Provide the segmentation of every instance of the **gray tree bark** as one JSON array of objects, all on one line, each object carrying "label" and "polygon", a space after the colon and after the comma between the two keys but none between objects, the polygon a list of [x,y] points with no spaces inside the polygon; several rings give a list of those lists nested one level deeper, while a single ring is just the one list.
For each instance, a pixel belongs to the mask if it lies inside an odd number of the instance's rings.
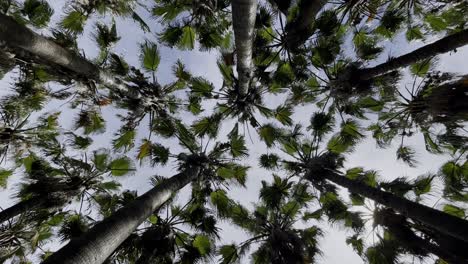
[{"label": "gray tree bark", "polygon": [[285,29],[286,31],[286,44],[289,49],[294,49],[303,44],[308,38],[312,36],[313,32],[312,27],[317,15],[322,8],[327,4],[328,0],[302,0],[299,4],[299,12],[298,17],[286,25]]},{"label": "gray tree bark", "polygon": [[165,180],[144,194],[128,205],[120,209],[111,216],[97,224],[82,236],[71,241],[66,245],[46,259],[42,264],[98,264],[103,263],[132,232],[159,207],[169,199],[173,192],[177,191],[186,185],[192,180],[198,177],[200,171],[200,167],[194,167]]},{"label": "gray tree bark", "polygon": [[464,46],[468,44],[468,28],[459,32],[452,34],[430,44],[424,46],[411,52],[396,58],[391,59],[388,61],[374,67],[360,69],[356,74],[360,80],[368,80],[378,76],[403,67],[405,67],[418,62],[456,49]]},{"label": "gray tree bark", "polygon": [[[399,212],[403,215],[416,221],[423,223],[440,232],[446,234],[464,241],[468,241],[468,221],[462,219],[424,205],[399,197],[387,192],[366,185],[357,181],[351,180],[336,173],[327,173],[321,177],[345,188],[350,192],[358,194],[373,200],[378,203],[382,204]],[[307,175],[306,179],[312,180],[314,175]]]},{"label": "gray tree bark", "polygon": [[121,83],[121,81],[105,71],[103,71],[92,63],[72,52],[64,48],[52,41],[34,32],[25,26],[20,24],[8,16],[0,13],[0,43],[16,49],[20,49],[28,52],[40,58],[45,61],[58,65],[88,79],[96,81],[109,87],[126,90],[126,86]]},{"label": "gray tree bark", "polygon": [[246,95],[249,87],[252,74],[252,69],[253,65],[252,56],[254,32],[255,20],[256,20],[257,0],[232,0],[232,14],[233,26],[235,37],[235,41],[237,60],[238,88],[241,95]]},{"label": "gray tree bark", "polygon": [[17,216],[28,212],[39,208],[44,205],[47,201],[47,197],[39,197],[35,198],[22,201],[0,212],[0,223],[2,223],[12,218]]}]

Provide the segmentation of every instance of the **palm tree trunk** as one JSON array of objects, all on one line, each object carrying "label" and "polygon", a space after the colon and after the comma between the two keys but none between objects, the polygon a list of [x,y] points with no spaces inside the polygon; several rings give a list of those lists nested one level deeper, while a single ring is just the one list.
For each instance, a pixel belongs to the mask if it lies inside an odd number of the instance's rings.
[{"label": "palm tree trunk", "polygon": [[177,191],[198,177],[200,171],[200,167],[194,167],[165,180],[154,188],[144,194],[128,205],[120,209],[111,216],[96,225],[82,236],[71,241],[66,245],[46,259],[42,264],[53,264],[57,263],[68,264],[98,264],[103,263],[128,236],[146,219],[159,207],[169,199],[173,192]]},{"label": "palm tree trunk", "polygon": [[412,230],[407,227],[399,226],[387,226],[390,232],[399,242],[407,247],[412,248],[421,249],[425,252],[432,254],[447,262],[451,264],[468,264],[468,260],[454,255],[450,252],[445,250],[439,246],[431,242],[416,235]]},{"label": "palm tree trunk", "polygon": [[386,62],[371,68],[364,68],[359,70],[356,74],[360,80],[368,80],[391,71],[408,66],[417,62],[457,49],[468,44],[468,29],[466,29],[443,38],[435,42],[422,47],[399,57],[391,59]]},{"label": "palm tree trunk", "polygon": [[37,197],[23,201],[20,202],[0,212],[0,223],[2,223],[14,217],[31,211],[41,207],[43,205],[47,202],[47,196],[40,196],[42,197]]},{"label": "palm tree trunk", "polygon": [[298,17],[286,25],[285,29],[286,31],[286,44],[289,49],[294,49],[303,44],[313,33],[312,27],[316,17],[319,11],[327,4],[328,0],[302,0],[299,4],[299,12]]},{"label": "palm tree trunk", "polygon": [[[338,185],[348,189],[349,192],[356,193],[395,210],[407,217],[420,222],[445,234],[455,237],[464,241],[468,241],[468,221],[462,219],[424,205],[399,197],[387,192],[366,185],[357,181],[351,180],[336,173],[326,173],[322,177]],[[307,179],[311,179],[311,177],[306,177]]]},{"label": "palm tree trunk", "polygon": [[58,65],[88,79],[94,80],[108,86],[126,90],[126,88],[120,81],[110,74],[101,70],[92,63],[55,43],[55,42],[40,35],[34,32],[25,26],[18,23],[10,17],[0,13],[0,44],[3,44],[15,49],[26,51],[38,57],[47,62]]},{"label": "palm tree trunk", "polygon": [[253,67],[252,57],[254,30],[257,6],[257,0],[232,0],[232,16],[237,58],[238,86],[239,91],[241,95],[246,95],[250,84],[250,80],[252,76],[252,65]]}]

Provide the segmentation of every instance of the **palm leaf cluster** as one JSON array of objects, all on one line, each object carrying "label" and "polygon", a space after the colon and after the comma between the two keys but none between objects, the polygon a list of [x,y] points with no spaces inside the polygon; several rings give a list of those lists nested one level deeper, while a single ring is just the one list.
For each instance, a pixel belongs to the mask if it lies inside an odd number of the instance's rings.
[{"label": "palm leaf cluster", "polygon": [[[467,131],[468,111],[468,79],[464,68],[456,73],[440,70],[447,53],[461,52],[468,43],[468,2],[437,0],[306,1],[188,0],[68,0],[60,11],[53,1],[42,0],[0,1],[0,76],[4,88],[0,93],[0,188],[13,199],[0,213],[0,261],[58,263],[156,263],[318,263],[329,255],[321,246],[330,229],[345,229],[347,237],[342,241],[367,263],[404,263],[409,259],[442,263],[468,263],[468,224],[467,217],[468,187]],[[420,155],[437,155],[439,170],[404,177],[395,171],[381,171],[381,164],[356,164],[356,158],[375,149],[362,150],[363,144],[397,152],[392,162],[422,171],[429,166]],[[217,71],[202,75],[181,57],[171,65],[167,58],[180,54],[216,55]],[[224,228],[228,226],[237,230],[243,239],[229,239]],[[135,42],[131,52],[120,52],[122,42]],[[83,40],[95,50],[82,50]],[[253,194],[255,203],[245,202]],[[406,44],[408,53],[398,51]],[[133,40],[136,31],[143,37]]]}]

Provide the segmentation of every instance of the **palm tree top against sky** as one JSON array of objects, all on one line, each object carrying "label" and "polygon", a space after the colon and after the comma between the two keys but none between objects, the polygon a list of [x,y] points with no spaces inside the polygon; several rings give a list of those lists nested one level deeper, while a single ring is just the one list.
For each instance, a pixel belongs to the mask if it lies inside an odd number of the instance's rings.
[{"label": "palm tree top against sky", "polygon": [[150,263],[266,263],[354,263],[418,263],[451,264],[468,263],[466,251],[468,232],[468,61],[468,2],[464,0],[375,0],[371,1],[283,0],[110,0],[12,0],[0,2],[0,224],[0,262],[11,263],[137,264]]}]

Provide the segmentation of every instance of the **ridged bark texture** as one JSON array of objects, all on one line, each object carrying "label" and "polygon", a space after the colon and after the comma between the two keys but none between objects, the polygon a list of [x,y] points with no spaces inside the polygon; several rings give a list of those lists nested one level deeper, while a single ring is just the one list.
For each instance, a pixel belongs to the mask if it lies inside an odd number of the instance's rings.
[{"label": "ridged bark texture", "polygon": [[359,182],[349,179],[344,176],[339,175],[335,173],[327,173],[322,177],[338,185],[348,189],[349,192],[356,193],[395,210],[407,217],[420,222],[445,234],[455,237],[464,241],[468,241],[468,221],[462,219],[424,205],[399,197],[387,192],[371,187]]},{"label": "ridged bark texture", "polygon": [[313,24],[319,11],[327,4],[328,0],[302,0],[299,4],[299,12],[298,17],[286,25],[286,43],[289,49],[294,49],[303,44],[308,38],[312,36],[313,32]]},{"label": "ridged bark texture", "polygon": [[47,202],[47,197],[39,197],[37,198],[29,199],[18,203],[0,212],[0,223],[2,223],[12,218],[25,213],[33,210],[39,208]]},{"label": "ridged bark texture", "polygon": [[52,41],[45,38],[35,33],[26,27],[17,23],[15,20],[3,14],[0,14],[0,41],[4,41],[8,45],[14,47],[23,49],[43,59],[54,63],[72,71],[92,79],[97,79],[99,76],[99,70],[95,65],[65,49]]},{"label": "ridged bark texture", "polygon": [[26,51],[38,57],[47,62],[58,65],[88,79],[96,81],[110,88],[113,88],[121,90],[127,90],[126,86],[117,78],[113,75],[101,70],[97,66],[83,58],[57,44],[53,41],[42,36],[34,32],[25,26],[18,23],[10,17],[0,13],[0,43],[5,44],[9,47]]},{"label": "ridged bark texture", "polygon": [[138,198],[128,205],[120,209],[112,215],[96,225],[80,237],[71,241],[66,245],[46,259],[43,264],[102,264],[132,232],[159,207],[169,199],[173,192],[177,191],[189,183],[199,175],[200,167],[194,167],[165,180],[155,187]]},{"label": "ridged bark texture", "polygon": [[250,84],[250,80],[252,76],[252,69],[253,65],[252,56],[254,32],[255,20],[256,20],[257,0],[232,0],[232,14],[233,26],[235,37],[235,41],[237,60],[238,88],[241,95],[246,95]]},{"label": "ridged bark texture", "polygon": [[396,58],[391,59],[384,63],[371,68],[367,68],[361,69],[356,73],[360,80],[368,80],[391,71],[408,66],[417,62],[457,49],[468,44],[468,29],[466,29],[443,38],[433,43],[427,45],[415,50],[414,51]]}]

